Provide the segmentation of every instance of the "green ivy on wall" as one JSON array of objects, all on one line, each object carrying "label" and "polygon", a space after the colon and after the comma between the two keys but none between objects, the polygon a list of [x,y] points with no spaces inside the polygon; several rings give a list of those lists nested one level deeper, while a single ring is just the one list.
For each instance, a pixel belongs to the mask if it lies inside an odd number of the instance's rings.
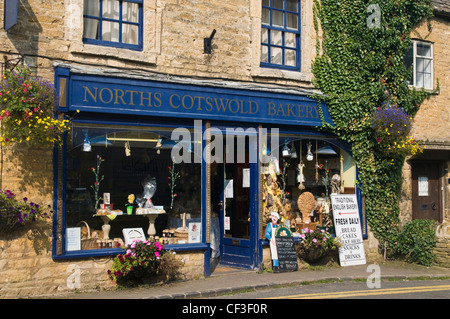
[{"label": "green ivy on wall", "polygon": [[[433,15],[431,0],[392,0],[374,1],[352,0],[314,0],[314,23],[317,34],[316,58],[313,64],[314,84],[325,95],[321,98],[327,105],[335,126],[324,123],[323,127],[343,140],[351,143],[353,155],[358,167],[359,183],[364,198],[368,222],[373,233],[388,252],[392,251],[399,233],[399,195],[402,181],[401,174],[406,154],[402,152],[380,152],[376,132],[371,126],[375,111],[387,106],[399,108],[412,120],[424,99],[431,94],[423,90],[417,90],[408,86],[407,81],[413,70],[407,70],[404,63],[404,54],[411,44],[410,32],[424,19],[430,19]],[[431,23],[427,24],[431,32]]]}]

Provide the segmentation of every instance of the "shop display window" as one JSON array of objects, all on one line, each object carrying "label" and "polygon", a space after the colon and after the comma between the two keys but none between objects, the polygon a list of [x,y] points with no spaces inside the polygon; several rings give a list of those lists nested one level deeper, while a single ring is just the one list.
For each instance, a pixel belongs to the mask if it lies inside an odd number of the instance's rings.
[{"label": "shop display window", "polygon": [[333,232],[333,218],[330,194],[356,194],[356,168],[355,162],[350,155],[331,140],[316,138],[280,135],[280,145],[275,149],[270,149],[270,144],[267,148],[267,156],[272,157],[268,164],[262,167],[263,183],[263,202],[264,220],[268,220],[272,209],[281,212],[283,222],[291,227],[293,231],[301,232],[302,228],[312,228],[321,227]]},{"label": "shop display window", "polygon": [[201,163],[193,158],[192,145],[185,146],[180,152],[188,151],[193,161],[174,164],[172,154],[172,148],[181,142],[171,140],[172,127],[147,127],[96,125],[78,123],[74,125],[68,144],[66,160],[65,209],[66,251],[112,248],[120,244],[126,244],[127,238],[134,231],[144,233],[145,238],[152,236],[159,238],[164,244],[184,244],[200,242],[201,218]]}]

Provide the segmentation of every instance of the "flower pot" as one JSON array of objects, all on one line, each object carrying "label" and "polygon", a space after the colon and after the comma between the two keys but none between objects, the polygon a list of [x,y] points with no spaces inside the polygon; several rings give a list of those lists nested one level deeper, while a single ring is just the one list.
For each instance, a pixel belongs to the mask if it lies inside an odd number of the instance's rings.
[{"label": "flower pot", "polygon": [[128,215],[132,215],[133,210],[133,206],[127,206],[127,213]]},{"label": "flower pot", "polygon": [[303,247],[298,250],[298,254],[299,258],[304,260],[309,263],[315,263],[319,261],[325,256],[327,255],[328,251],[329,250],[322,248],[324,247],[311,247],[305,248],[307,247]]}]

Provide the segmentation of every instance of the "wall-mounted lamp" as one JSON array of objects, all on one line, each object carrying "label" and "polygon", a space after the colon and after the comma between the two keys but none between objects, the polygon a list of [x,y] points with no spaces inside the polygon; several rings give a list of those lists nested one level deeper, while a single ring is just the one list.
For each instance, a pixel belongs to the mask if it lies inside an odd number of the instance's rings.
[{"label": "wall-mounted lamp", "polygon": [[216,30],[214,29],[211,34],[209,38],[204,38],[204,54],[211,54],[212,52],[212,40],[216,32]]}]

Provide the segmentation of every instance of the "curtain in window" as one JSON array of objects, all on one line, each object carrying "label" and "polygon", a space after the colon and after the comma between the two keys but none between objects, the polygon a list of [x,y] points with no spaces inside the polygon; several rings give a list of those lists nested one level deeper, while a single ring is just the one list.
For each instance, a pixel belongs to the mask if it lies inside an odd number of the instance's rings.
[{"label": "curtain in window", "polygon": [[137,25],[131,25],[124,22],[128,22],[138,23],[139,21],[138,12],[139,14],[139,5],[136,3],[127,2],[123,2],[123,5],[122,12],[123,10],[122,19],[124,23],[122,27],[122,42],[130,44],[138,44],[138,39],[139,29]]},{"label": "curtain in window", "polygon": [[[94,39],[98,39],[98,33],[99,23],[98,19],[84,18],[84,24],[83,37],[85,38]],[[99,17],[99,8],[100,7],[99,0],[84,0],[84,14],[87,15]]]},{"label": "curtain in window", "polygon": [[[139,30],[138,22],[139,24],[139,4],[126,1],[114,0],[84,0],[84,15],[102,18],[102,33],[100,39],[99,32],[99,20],[86,17],[84,19],[84,26],[83,37],[91,39],[99,39],[103,41],[120,42],[120,7],[122,1],[122,43],[133,44],[138,44]],[[102,1],[102,11],[100,15],[100,1]]]},{"label": "curtain in window", "polygon": [[[106,41],[119,42],[119,23],[117,22],[108,21],[102,20],[102,40]],[[103,10],[102,14],[103,18],[113,19],[118,21],[120,17],[120,5],[119,0],[103,0]]]}]

